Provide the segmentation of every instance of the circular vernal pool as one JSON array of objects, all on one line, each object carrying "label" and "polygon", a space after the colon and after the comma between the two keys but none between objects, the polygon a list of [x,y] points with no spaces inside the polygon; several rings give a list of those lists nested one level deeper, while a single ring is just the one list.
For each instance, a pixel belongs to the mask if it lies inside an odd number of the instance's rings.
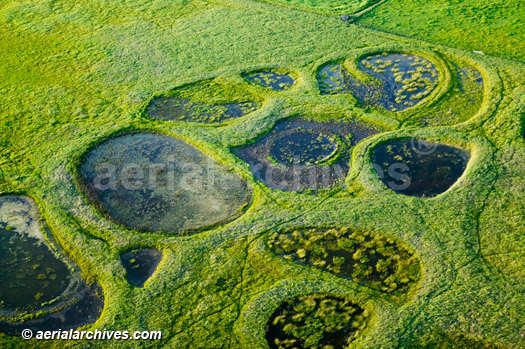
[{"label": "circular vernal pool", "polygon": [[323,294],[313,294],[296,297],[285,301],[274,312],[268,321],[266,328],[266,337],[269,347],[273,349],[298,348],[344,348],[354,341],[365,328],[368,321],[368,313],[358,305],[343,297]]},{"label": "circular vernal pool", "polygon": [[97,145],[86,154],[80,167],[81,184],[85,192],[94,204],[113,221],[130,229],[142,231],[180,232],[197,230],[229,220],[239,215],[241,210],[250,201],[251,191],[243,180],[220,164],[196,148],[176,138],[164,135],[149,133],[132,133],[111,138]]},{"label": "circular vernal pool", "polygon": [[463,174],[470,159],[470,151],[444,144],[413,139],[411,140],[394,140],[379,145],[374,149],[372,158],[375,169],[383,183],[389,188],[399,194],[410,196],[425,197],[434,197],[448,190]]},{"label": "circular vernal pool", "polygon": [[313,130],[290,130],[292,131],[282,133],[274,140],[270,146],[269,153],[270,158],[281,164],[286,166],[293,165],[319,165],[331,159],[338,151],[338,143],[336,135],[330,135],[316,132]]}]

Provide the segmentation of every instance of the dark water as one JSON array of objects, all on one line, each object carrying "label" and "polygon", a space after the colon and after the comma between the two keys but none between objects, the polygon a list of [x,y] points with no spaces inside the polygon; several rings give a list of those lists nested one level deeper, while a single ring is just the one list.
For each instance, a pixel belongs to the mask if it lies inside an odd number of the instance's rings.
[{"label": "dark water", "polygon": [[44,331],[77,329],[82,326],[96,322],[100,316],[104,305],[104,298],[102,292],[102,288],[96,284],[89,286],[84,282],[74,294],[68,302],[63,304],[61,310],[34,320],[26,320],[22,322],[14,322],[0,321],[0,331],[12,336],[20,336],[22,330],[30,328],[33,332],[38,331]]},{"label": "dark water", "polygon": [[71,274],[65,263],[54,255],[43,241],[26,235],[13,229],[6,231],[6,224],[0,222],[0,267],[2,271],[0,275],[0,308],[5,308],[13,310],[34,310],[41,307],[42,303],[48,302],[60,296],[70,283]]},{"label": "dark water", "polygon": [[230,119],[239,118],[256,110],[257,104],[251,101],[213,105],[209,105],[201,103],[195,103],[190,100],[175,96],[169,97],[158,97],[152,100],[147,109],[147,114],[151,117],[156,119],[204,123],[219,123]]},{"label": "dark water", "polygon": [[[380,131],[378,129],[364,123],[352,122],[345,123],[339,122],[324,123],[295,118],[280,122],[267,134],[251,144],[231,149],[233,153],[250,165],[252,172],[257,179],[272,189],[279,189],[287,191],[303,191],[307,189],[315,190],[329,187],[342,181],[348,171],[351,152],[352,147],[361,140]],[[329,156],[327,161],[322,161],[325,155]]]},{"label": "dark water", "polygon": [[415,55],[392,53],[385,55],[375,55],[364,58],[359,63],[360,69],[379,80],[378,84],[365,84],[351,76],[347,70],[339,63],[330,63],[323,66],[318,73],[318,82],[322,94],[352,93],[358,100],[362,107],[380,107],[392,111],[400,111],[415,105],[429,95],[437,87],[438,73],[434,65],[425,59]]},{"label": "dark water", "polygon": [[268,71],[263,71],[261,72],[254,72],[246,74],[243,74],[243,77],[253,83],[276,90],[280,91],[288,89],[295,84],[295,80],[288,74],[279,74],[274,72]]},{"label": "dark water", "polygon": [[148,280],[155,271],[162,258],[162,252],[154,248],[145,248],[137,250],[133,250],[126,252],[121,255],[121,261],[127,273],[128,281],[133,285],[137,287],[143,287],[145,282]]},{"label": "dark water", "polygon": [[130,229],[154,232],[174,232],[193,231],[229,220],[240,215],[242,207],[250,202],[251,192],[246,183],[236,175],[196,148],[176,138],[164,135],[148,133],[134,133],[111,138],[99,144],[87,153],[80,168],[81,178],[84,190],[95,205],[112,220]]},{"label": "dark water", "polygon": [[274,140],[269,152],[270,156],[278,162],[284,165],[311,165],[316,164],[329,157],[337,150],[338,146],[336,142],[331,140],[329,136],[322,134],[309,132],[308,130],[294,130],[288,133],[282,133],[279,137]]},{"label": "dark water", "polygon": [[88,286],[81,277],[79,269],[66,259],[54,242],[52,234],[41,219],[38,208],[32,199],[22,196],[0,196],[0,265],[2,272],[0,276],[0,317],[12,318],[24,313],[50,312],[49,315],[42,316],[37,319],[20,322],[0,321],[0,331],[12,335],[19,335],[21,330],[27,328],[35,330],[70,329],[94,322],[100,316],[104,303],[102,292],[98,286]]},{"label": "dark water", "polygon": [[394,141],[382,144],[376,147],[373,154],[373,161],[376,171],[385,185],[399,194],[422,197],[431,197],[441,194],[450,188],[462,175],[470,158],[470,152],[458,148],[442,144],[423,141],[404,140],[402,141]]},{"label": "dark water", "polygon": [[326,348],[341,349],[345,348],[355,339],[357,332],[363,329],[366,323],[363,309],[357,305],[342,297],[318,294],[297,297],[285,302],[271,315],[266,328],[266,339],[271,349],[297,348]]}]

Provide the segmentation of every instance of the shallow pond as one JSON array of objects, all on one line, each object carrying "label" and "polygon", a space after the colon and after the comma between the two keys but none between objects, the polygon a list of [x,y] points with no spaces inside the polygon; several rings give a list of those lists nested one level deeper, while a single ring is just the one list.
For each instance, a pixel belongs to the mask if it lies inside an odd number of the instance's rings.
[{"label": "shallow pond", "polygon": [[154,232],[178,232],[193,231],[228,221],[240,215],[243,208],[250,202],[251,192],[246,182],[198,149],[174,137],[150,133],[132,133],[115,137],[104,141],[87,152],[80,167],[81,180],[83,188],[93,203],[112,220],[130,229]]},{"label": "shallow pond", "polygon": [[270,247],[274,253],[286,259],[302,265],[310,266],[365,285],[371,288],[387,293],[406,292],[409,288],[411,283],[419,279],[419,262],[413,254],[400,246],[392,239],[379,235],[366,232],[352,231],[346,228],[328,229],[305,228],[276,233],[269,242]]},{"label": "shallow pond", "polygon": [[414,106],[430,94],[437,87],[438,73],[434,65],[429,61],[416,55],[396,53],[369,56],[359,61],[359,68],[376,79],[376,83],[364,83],[356,79],[339,63],[329,63],[321,67],[318,73],[318,83],[322,94],[352,93],[363,107],[381,107],[387,110],[398,111]]},{"label": "shallow pond", "polygon": [[361,140],[380,131],[378,129],[362,122],[321,122],[309,121],[298,118],[292,118],[278,123],[270,132],[251,144],[232,149],[233,153],[249,164],[255,177],[272,189],[279,189],[287,191],[302,191],[307,189],[316,190],[332,186],[343,179],[348,171],[351,151],[352,147]]},{"label": "shallow pond", "polygon": [[338,296],[319,294],[315,294],[296,297],[286,301],[271,315],[266,328],[266,338],[270,348],[284,349],[291,348],[326,348],[341,349],[345,348],[363,331],[367,323],[367,314],[362,308],[345,298]]},{"label": "shallow pond", "polygon": [[95,321],[100,315],[103,305],[103,298],[97,286],[89,287],[80,276],[80,271],[62,256],[59,249],[55,244],[51,233],[40,219],[40,214],[35,202],[26,196],[0,196],[0,267],[2,271],[0,278],[0,316],[9,319],[26,312],[33,313],[44,311],[52,313],[35,319],[18,322],[0,321],[0,331],[17,336],[20,329],[29,328],[33,329],[74,328]]},{"label": "shallow pond", "polygon": [[154,248],[141,248],[143,249],[133,250],[126,252],[121,255],[121,261],[125,269],[126,269],[128,281],[133,285],[137,287],[143,287],[145,282],[148,280],[155,271],[162,258],[162,252]]},{"label": "shallow pond", "polygon": [[270,88],[274,90],[282,91],[288,89],[294,85],[295,81],[289,74],[279,74],[274,72],[268,71],[263,71],[259,72],[254,72],[243,74],[243,77],[249,81],[258,85]]},{"label": "shallow pond", "polygon": [[180,97],[174,96],[168,97],[158,97],[152,100],[147,109],[147,114],[153,118],[162,120],[181,121],[203,123],[220,123],[230,119],[239,118],[256,110],[258,105],[255,102],[249,101],[234,103],[229,103],[213,105],[209,105],[201,103],[196,103]]},{"label": "shallow pond", "polygon": [[372,160],[377,173],[385,185],[399,194],[422,197],[433,197],[446,191],[460,178],[464,171],[470,158],[470,153],[465,150],[448,145],[418,140],[397,140],[381,144],[374,149]]},{"label": "shallow pond", "polygon": [[29,200],[21,197],[3,196],[0,200],[0,265],[2,272],[0,276],[0,306],[4,308],[22,310],[33,310],[40,307],[42,303],[48,302],[60,296],[68,286],[71,274],[66,264],[55,256],[45,242],[38,217],[38,210]]},{"label": "shallow pond", "polygon": [[337,141],[330,139],[329,135],[315,133],[308,130],[299,130],[295,129],[288,133],[284,134],[274,140],[269,149],[269,155],[278,162],[284,165],[311,165],[318,164],[325,160],[329,159],[336,151],[338,147]]}]

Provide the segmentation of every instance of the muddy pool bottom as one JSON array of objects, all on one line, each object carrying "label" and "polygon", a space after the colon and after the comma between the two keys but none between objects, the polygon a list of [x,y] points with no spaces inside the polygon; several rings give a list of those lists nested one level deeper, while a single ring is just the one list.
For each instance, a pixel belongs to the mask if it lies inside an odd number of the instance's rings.
[{"label": "muddy pool bottom", "polygon": [[150,103],[147,109],[147,114],[154,119],[169,121],[178,121],[202,123],[207,123],[211,124],[220,123],[232,119],[239,118],[256,110],[258,107],[256,103],[252,101],[225,103],[226,104],[209,105],[202,103],[197,103],[190,100],[175,96],[157,97]]},{"label": "muddy pool bottom", "polygon": [[234,154],[249,164],[252,172],[257,179],[271,188],[287,191],[296,191],[317,190],[330,187],[342,181],[349,169],[350,156],[352,147],[361,140],[380,131],[371,125],[356,121],[346,122],[323,122],[311,121],[300,118],[294,118],[280,122],[269,132],[251,144],[231,149]]},{"label": "muddy pool bottom", "polygon": [[177,138],[160,134],[141,132],[136,132],[109,138],[88,151],[80,168],[81,181],[84,190],[94,205],[115,222],[129,229],[151,232],[182,233],[194,232],[235,219],[242,214],[244,209],[251,201],[251,190],[246,182],[228,169],[195,147]]}]

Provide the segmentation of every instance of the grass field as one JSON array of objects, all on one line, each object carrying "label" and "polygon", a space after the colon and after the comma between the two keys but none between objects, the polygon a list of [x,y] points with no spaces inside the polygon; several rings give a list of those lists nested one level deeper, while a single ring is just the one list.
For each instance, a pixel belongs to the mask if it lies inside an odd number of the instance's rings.
[{"label": "grass field", "polygon": [[328,15],[350,15],[366,8],[380,1],[378,0],[337,0],[333,1],[315,0],[254,0],[278,6],[288,7],[303,11]]},{"label": "grass field", "polygon": [[[277,1],[221,0],[78,0],[4,0],[0,6],[0,195],[26,195],[34,199],[60,250],[80,268],[84,280],[101,285],[105,304],[100,319],[84,328],[130,331],[162,330],[161,341],[31,341],[0,333],[0,347],[69,347],[268,348],[266,328],[270,318],[278,328],[287,317],[274,320],[278,308],[295,321],[303,314],[321,314],[311,321],[312,334],[295,323],[276,330],[308,340],[314,348],[323,332],[347,320],[332,315],[335,309],[327,302],[335,299],[348,318],[354,311],[357,324],[348,331],[351,348],[519,348],[523,342],[525,199],[525,80],[523,14],[518,1],[494,1],[430,2],[388,0],[352,24],[339,20],[339,14],[363,10],[368,2]],[[194,232],[135,231],[108,218],[82,189],[81,168],[86,153],[110,137],[140,131],[168,135],[188,143],[202,158],[207,155],[251,188],[251,200],[232,219]],[[293,116],[314,122],[348,123],[357,120],[381,131],[353,145],[349,170],[342,182],[322,190],[284,191],[270,188],[257,180],[249,165],[233,154],[232,149],[255,143],[282,121]],[[450,189],[432,198],[400,195],[383,184],[371,161],[374,148],[395,139],[414,139],[445,144],[467,150],[471,156],[464,173]],[[349,92],[322,95],[317,74],[328,63],[340,63],[357,82],[379,83],[361,69],[358,62],[372,56],[381,70],[396,69],[395,63],[380,60],[391,52],[412,55],[431,62],[437,73],[436,86],[412,107],[400,111],[364,106]],[[197,103],[243,102],[246,96],[257,102],[256,110],[243,116],[212,123],[154,119],[147,110],[154,99],[172,94],[184,87],[184,97]],[[130,285],[120,255],[141,248],[156,248],[163,258],[154,273],[141,288]],[[353,252],[350,276],[341,271],[349,257],[323,264],[324,252],[312,247],[306,239],[287,245],[286,233],[310,229],[312,241],[326,228],[349,233],[324,243],[331,253],[341,247]],[[277,91],[246,80],[246,72],[273,71],[294,77],[294,86]],[[277,253],[271,248],[277,236],[285,253]],[[0,323],[6,318],[0,301]],[[306,307],[313,298],[320,307]]]},{"label": "grass field", "polygon": [[524,4],[522,0],[496,0],[485,2],[474,0],[432,0],[428,1],[414,0],[387,0],[384,4],[366,13],[359,19],[359,23],[375,28],[424,40],[471,51],[480,51],[486,54],[525,62],[525,50],[523,46],[525,35],[523,29],[525,25]]}]

